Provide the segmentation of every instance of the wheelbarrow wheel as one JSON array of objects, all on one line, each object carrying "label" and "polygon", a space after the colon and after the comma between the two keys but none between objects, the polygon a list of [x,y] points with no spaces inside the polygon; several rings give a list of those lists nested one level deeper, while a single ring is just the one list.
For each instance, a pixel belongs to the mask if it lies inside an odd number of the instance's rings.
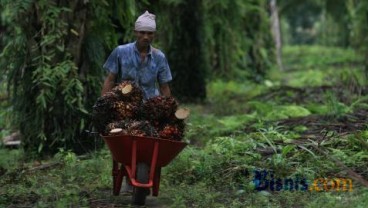
[{"label": "wheelbarrow wheel", "polygon": [[[149,195],[149,190],[148,188],[134,187],[133,190],[132,201],[134,205],[145,205],[146,196]],[[136,173],[136,180],[141,183],[148,183],[149,179],[149,168],[147,164],[143,163],[139,163],[137,164]]]}]

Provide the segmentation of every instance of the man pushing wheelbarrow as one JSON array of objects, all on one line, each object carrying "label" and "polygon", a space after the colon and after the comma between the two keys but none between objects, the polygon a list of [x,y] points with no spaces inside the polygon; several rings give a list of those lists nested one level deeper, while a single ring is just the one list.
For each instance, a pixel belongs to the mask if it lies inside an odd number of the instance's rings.
[{"label": "man pushing wheelbarrow", "polygon": [[169,83],[172,79],[170,69],[164,54],[159,50],[151,46],[156,30],[155,15],[146,12],[139,17],[135,23],[134,33],[137,41],[116,47],[110,55],[103,67],[107,70],[108,74],[104,82],[102,92],[93,109],[93,118],[96,129],[102,136],[112,155],[113,163],[112,173],[113,177],[113,195],[119,195],[124,177],[126,178],[126,187],[132,187],[132,200],[134,204],[144,205],[146,196],[150,194],[157,197],[159,187],[161,168],[169,164],[186,145],[182,140],[185,124],[183,120],[189,116],[189,110],[182,108],[178,108],[178,104],[171,94]]},{"label": "man pushing wheelbarrow", "polygon": [[121,76],[121,80],[131,80],[138,84],[143,91],[144,100],[160,95],[168,97],[172,95],[168,84],[172,79],[171,72],[166,58],[163,52],[158,49],[154,48],[151,44],[154,38],[156,30],[155,15],[151,14],[147,11],[139,17],[138,18],[135,23],[134,33],[136,38],[135,42],[130,43],[116,47],[112,52],[103,66],[107,70],[108,74],[105,80],[102,91],[102,95],[110,91],[115,85],[117,78]]}]

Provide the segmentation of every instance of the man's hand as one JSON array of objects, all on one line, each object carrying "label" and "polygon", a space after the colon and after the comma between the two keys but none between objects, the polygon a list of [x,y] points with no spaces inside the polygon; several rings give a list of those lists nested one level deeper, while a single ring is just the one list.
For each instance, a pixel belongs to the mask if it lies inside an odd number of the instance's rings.
[{"label": "man's hand", "polygon": [[103,87],[101,92],[101,96],[102,96],[106,93],[110,91],[111,91],[114,86],[116,78],[116,74],[110,73],[109,73],[107,77],[105,79]]},{"label": "man's hand", "polygon": [[168,83],[163,83],[165,84],[159,84],[160,88],[160,94],[163,96],[170,97],[171,95],[171,91]]}]

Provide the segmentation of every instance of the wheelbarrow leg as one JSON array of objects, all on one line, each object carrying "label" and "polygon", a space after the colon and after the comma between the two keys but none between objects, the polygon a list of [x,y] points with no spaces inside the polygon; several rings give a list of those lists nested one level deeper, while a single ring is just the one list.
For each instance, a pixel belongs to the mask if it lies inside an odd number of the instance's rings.
[{"label": "wheelbarrow leg", "polygon": [[152,195],[154,196],[158,196],[159,190],[160,179],[161,171],[161,167],[158,167],[155,172],[154,180],[153,182],[152,193],[153,191]]},{"label": "wheelbarrow leg", "polygon": [[123,176],[126,175],[124,172],[125,171],[123,165],[121,165],[120,171],[119,168],[119,163],[114,160],[113,161],[113,167],[112,171],[113,181],[113,195],[118,196],[120,192],[122,184]]}]

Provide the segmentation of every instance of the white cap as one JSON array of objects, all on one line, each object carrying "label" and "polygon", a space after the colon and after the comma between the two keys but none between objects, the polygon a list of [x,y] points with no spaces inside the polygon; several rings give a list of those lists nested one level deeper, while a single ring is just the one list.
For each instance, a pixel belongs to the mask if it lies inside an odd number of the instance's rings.
[{"label": "white cap", "polygon": [[147,10],[145,13],[138,17],[138,18],[135,23],[135,30],[138,31],[148,31],[152,32],[156,31],[156,28],[155,15],[150,13]]}]

